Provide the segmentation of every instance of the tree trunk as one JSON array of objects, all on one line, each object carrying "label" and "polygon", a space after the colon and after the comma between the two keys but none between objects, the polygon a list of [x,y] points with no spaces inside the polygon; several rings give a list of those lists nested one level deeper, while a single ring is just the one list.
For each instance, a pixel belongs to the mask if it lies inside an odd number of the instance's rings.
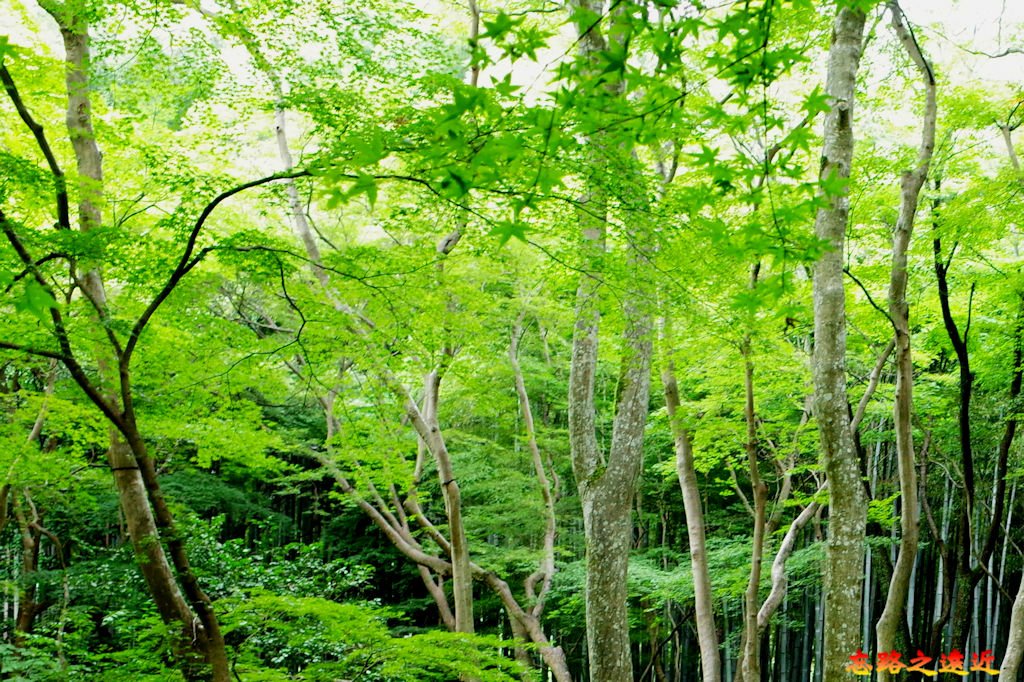
[{"label": "tree trunk", "polygon": [[[597,443],[595,395],[600,318],[599,303],[600,278],[589,272],[583,272],[578,286],[569,383],[569,435],[574,475],[582,503],[587,563],[585,598],[590,677],[595,682],[633,682],[629,629],[626,579],[632,531],[632,502],[642,462],[642,447],[648,408],[652,348],[650,315],[644,310],[645,294],[635,283],[628,288],[622,307],[625,324],[622,339],[619,392],[607,459]],[[587,269],[598,270],[606,249],[607,191],[602,183],[610,172],[610,157],[617,153],[592,139],[589,146],[591,169],[578,213],[582,241],[578,248]],[[580,33],[578,45],[583,60],[599,73],[602,53],[608,45],[598,23],[577,26]],[[630,264],[638,269],[645,259],[640,246],[645,240],[628,227],[627,250]],[[570,5],[602,17],[604,4],[596,0],[575,0]],[[610,93],[621,95],[621,83],[608,86]]]},{"label": "tree trunk", "polygon": [[[134,416],[126,416],[118,425],[123,434],[111,428],[108,459],[139,566],[161,617],[168,624],[179,624],[172,646],[186,680],[230,681],[226,652],[216,619],[208,600],[199,589],[185,555],[183,542],[177,535],[140,435],[134,428]],[[90,60],[88,25],[85,17],[55,3],[45,2],[43,7],[56,21],[60,29],[66,53],[66,80],[68,93],[67,126],[75,155],[79,178],[79,212],[80,230],[87,231],[102,225],[103,182],[102,157],[93,132],[88,76]],[[93,267],[82,277],[81,288],[98,315],[97,324],[105,326],[106,300],[101,273]],[[161,543],[160,527],[169,533],[168,541],[179,576],[184,582],[192,607],[186,602]],[[101,350],[97,352],[97,366],[109,380],[113,372],[109,358]],[[130,411],[127,376],[128,368],[116,363],[121,374],[122,398],[126,403],[125,410]],[[110,349],[120,361],[119,347],[112,342]],[[156,505],[158,517],[153,517]]]},{"label": "tree trunk", "polygon": [[28,502],[27,491],[15,491],[12,496],[12,508],[18,529],[21,543],[21,556],[20,579],[22,584],[18,599],[17,615],[13,640],[14,646],[25,646],[25,636],[32,633],[37,616],[49,607],[50,603],[37,599],[37,587],[33,574],[38,571],[41,533],[33,524],[39,522],[34,514],[31,523],[22,505],[22,497]]},{"label": "tree trunk", "polygon": [[[883,611],[876,625],[876,639],[879,653],[894,650],[899,621],[905,618],[908,591],[917,551],[919,531],[918,489],[912,433],[912,398],[913,368],[910,343],[909,310],[906,298],[907,280],[907,255],[921,191],[927,176],[935,141],[936,113],[935,81],[933,71],[903,21],[902,12],[896,0],[889,2],[894,30],[919,70],[925,83],[926,99],[918,164],[916,170],[903,173],[901,185],[901,206],[893,236],[892,259],[889,293],[889,314],[894,328],[897,378],[894,406],[894,422],[901,502],[901,537],[898,558],[894,567]],[[893,674],[887,670],[879,670],[878,682],[890,682]]]},{"label": "tree trunk", "polygon": [[[683,426],[679,414],[680,400],[670,348],[666,348],[664,366],[661,376],[665,395],[666,405],[674,439],[676,472],[682,491],[695,596],[695,617],[701,660],[701,673],[703,682],[721,682],[721,663],[718,638],[714,615],[712,595],[707,559],[707,550],[703,510],[694,466],[692,449],[689,435]],[[669,340],[668,323],[663,321],[662,340]]]},{"label": "tree trunk", "polygon": [[1009,635],[1004,656],[1000,668],[1000,678],[1008,682],[1015,682],[1018,678],[1018,672],[1024,652],[1024,578],[1022,578],[1021,583],[1013,603],[1009,628]]},{"label": "tree trunk", "polygon": [[[752,491],[753,533],[751,548],[751,566],[744,596],[744,624],[741,638],[739,674],[736,679],[751,682],[758,682],[761,678],[760,655],[760,631],[758,627],[759,589],[762,570],[766,524],[767,488],[761,477],[757,457],[757,434],[755,417],[753,380],[754,368],[750,356],[750,336],[746,335],[741,346],[741,352],[744,362],[744,376],[745,398],[744,414],[747,436],[744,446],[747,456]],[[756,286],[756,275],[758,266],[754,266],[751,287]]]},{"label": "tree trunk", "polygon": [[[844,239],[848,221],[848,196],[842,194],[827,197],[828,207],[819,209],[815,223],[816,236],[831,246],[814,267],[813,280],[815,323],[813,365],[815,392],[815,412],[818,423],[824,469],[830,486],[829,526],[826,556],[823,677],[824,682],[839,682],[848,678],[848,657],[860,647],[860,613],[866,506],[857,453],[851,429],[846,386],[846,334],[844,276]],[[856,75],[860,59],[865,22],[863,11],[844,6],[837,12],[829,56],[826,90],[833,103],[825,122],[821,180],[849,178],[853,151],[853,125]]]}]

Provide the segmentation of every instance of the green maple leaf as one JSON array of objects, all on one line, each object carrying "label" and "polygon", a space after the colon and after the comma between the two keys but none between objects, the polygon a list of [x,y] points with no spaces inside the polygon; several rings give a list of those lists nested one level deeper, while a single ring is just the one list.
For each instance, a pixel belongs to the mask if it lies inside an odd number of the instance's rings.
[{"label": "green maple leaf", "polygon": [[526,233],[529,229],[526,224],[518,221],[497,221],[488,234],[491,236],[496,236],[499,240],[499,246],[504,246],[512,237],[526,243]]},{"label": "green maple leaf", "polygon": [[820,180],[819,184],[823,192],[828,196],[841,196],[846,195],[848,190],[849,178],[845,177],[840,177],[837,172],[836,168],[833,167],[830,171],[828,176]]},{"label": "green maple leaf", "polygon": [[523,19],[515,20],[503,11],[499,11],[494,20],[484,20],[483,23],[485,29],[484,36],[497,40],[501,38],[513,30],[518,24],[522,23]]},{"label": "green maple leaf", "polygon": [[832,98],[826,93],[822,92],[820,86],[816,86],[814,90],[807,96],[801,108],[812,116],[818,113],[830,111],[831,106],[829,100]]},{"label": "green maple leaf", "polygon": [[706,145],[701,145],[701,152],[697,154],[693,154],[694,161],[698,164],[706,166],[711,166],[715,164],[717,159],[718,149],[716,148],[711,148]]}]

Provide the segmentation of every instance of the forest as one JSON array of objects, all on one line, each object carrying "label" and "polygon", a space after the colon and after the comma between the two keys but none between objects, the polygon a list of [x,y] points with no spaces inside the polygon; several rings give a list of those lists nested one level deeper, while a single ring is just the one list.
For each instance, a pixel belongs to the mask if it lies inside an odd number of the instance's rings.
[{"label": "forest", "polygon": [[0,681],[253,682],[784,682],[1024,679],[1024,437],[1016,434],[1024,411],[1024,173],[1016,148],[1024,118],[1024,5],[995,0],[0,0]]}]

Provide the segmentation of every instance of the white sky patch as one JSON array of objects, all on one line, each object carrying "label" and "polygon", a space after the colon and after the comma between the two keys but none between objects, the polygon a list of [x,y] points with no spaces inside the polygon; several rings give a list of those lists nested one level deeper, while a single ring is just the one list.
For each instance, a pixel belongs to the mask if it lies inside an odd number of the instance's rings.
[{"label": "white sky patch", "polygon": [[922,35],[927,44],[925,49],[933,53],[934,60],[950,69],[947,81],[952,82],[963,79],[1017,83],[1024,81],[1024,54],[1017,53],[994,59],[978,53],[1001,54],[1010,48],[1024,52],[1024,3],[1019,0],[958,0],[939,2],[932,0],[901,0],[901,5],[910,21]]}]

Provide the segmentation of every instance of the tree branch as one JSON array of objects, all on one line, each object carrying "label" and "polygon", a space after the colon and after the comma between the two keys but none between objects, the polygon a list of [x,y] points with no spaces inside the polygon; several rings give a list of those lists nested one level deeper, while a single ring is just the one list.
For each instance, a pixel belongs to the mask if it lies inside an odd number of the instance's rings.
[{"label": "tree branch", "polygon": [[65,176],[59,166],[45,135],[43,127],[34,120],[24,103],[16,86],[6,66],[0,60],[0,81],[23,121],[33,134],[39,148],[42,152],[54,177],[55,190],[58,216],[58,224],[61,229],[70,229],[70,213]]},{"label": "tree branch", "polygon": [[199,262],[200,258],[192,258],[199,235],[206,221],[219,204],[234,195],[249,189],[283,179],[291,179],[310,176],[310,171],[302,170],[296,172],[271,175],[239,185],[223,192],[212,200],[203,210],[199,216],[188,237],[185,249],[180,258],[178,264],[172,272],[164,286],[143,312],[132,328],[120,360],[121,365],[127,368],[130,364],[133,353],[141,333],[153,315],[187,273]]}]

